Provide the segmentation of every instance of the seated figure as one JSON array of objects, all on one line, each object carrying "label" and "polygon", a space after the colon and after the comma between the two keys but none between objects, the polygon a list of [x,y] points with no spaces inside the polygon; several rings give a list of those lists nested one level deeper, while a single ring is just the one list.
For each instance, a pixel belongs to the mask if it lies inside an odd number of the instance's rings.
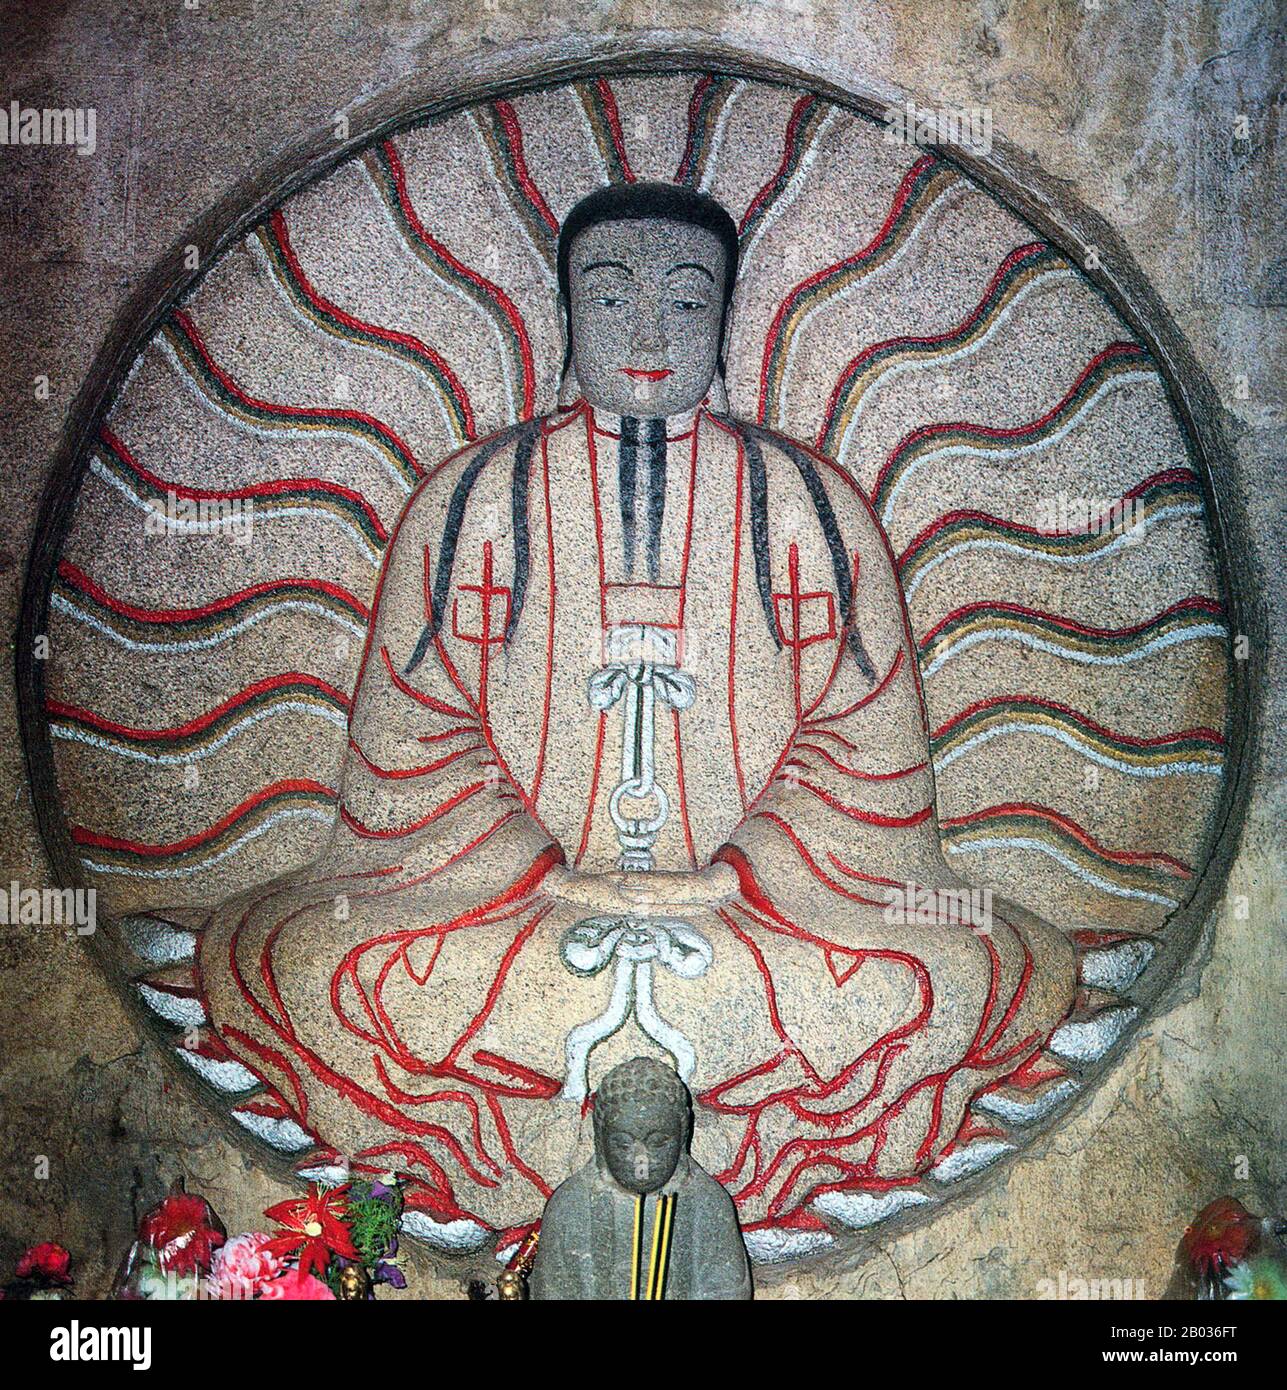
[{"label": "seated figure", "polygon": [[749,1266],[734,1206],[726,1191],[693,1161],[687,1151],[691,1128],[690,1096],[672,1069],[649,1058],[636,1058],[614,1067],[597,1087],[593,1110],[595,1153],[593,1159],[558,1186],[545,1207],[531,1280],[531,1296],[536,1300],[744,1300],[752,1297]]},{"label": "seated figure", "polygon": [[568,214],[557,251],[569,342],[560,408],[450,455],[411,496],[386,554],[353,706],[338,822],[310,866],[220,905],[202,931],[199,971],[217,1044],[256,1073],[323,1150],[408,1176],[411,1206],[445,1224],[470,1219],[504,1231],[524,1226],[589,1151],[590,1097],[612,1065],[642,1052],[672,1064],[694,1095],[694,1155],[731,1193],[744,1226],[811,1219],[806,1206],[821,1191],[883,1192],[916,1181],[971,1132],[970,1101],[1031,1063],[1074,1001],[1074,955],[1060,931],[999,903],[987,924],[959,908],[916,922],[891,909],[891,893],[961,891],[941,856],[917,660],[888,543],[864,495],[843,468],[800,443],[728,416],[721,372],[738,251],[734,223],[714,200],[678,186],[635,183],[596,191]]}]

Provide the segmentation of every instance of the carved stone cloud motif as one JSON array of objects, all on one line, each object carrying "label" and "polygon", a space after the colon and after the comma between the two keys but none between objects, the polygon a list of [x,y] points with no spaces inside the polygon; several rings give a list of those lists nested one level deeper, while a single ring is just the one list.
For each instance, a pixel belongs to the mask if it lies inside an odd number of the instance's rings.
[{"label": "carved stone cloud motif", "polygon": [[[288,198],[206,272],[143,349],[93,444],[53,579],[46,711],[60,802],[84,877],[98,889],[116,971],[217,1107],[306,1176],[397,1168],[408,1177],[407,1231],[446,1251],[505,1246],[591,1150],[587,1109],[599,1077],[638,1053],[673,1063],[694,1095],[693,1155],[732,1195],[755,1260],[814,1256],[888,1220],[920,1219],[1058,1117],[1130,1034],[1193,944],[1184,911],[1203,873],[1224,800],[1230,638],[1200,474],[1157,364],[1079,267],[945,157],[893,140],[881,123],[804,91],[699,73],[591,79],[478,104],[394,132]],[[607,407],[565,374],[556,246],[563,218],[593,189],[648,180],[709,194],[733,216],[740,256],[721,379],[693,408],[649,416],[645,386],[668,369],[639,362],[640,410]],[[612,895],[652,874],[656,903],[627,911]]]}]

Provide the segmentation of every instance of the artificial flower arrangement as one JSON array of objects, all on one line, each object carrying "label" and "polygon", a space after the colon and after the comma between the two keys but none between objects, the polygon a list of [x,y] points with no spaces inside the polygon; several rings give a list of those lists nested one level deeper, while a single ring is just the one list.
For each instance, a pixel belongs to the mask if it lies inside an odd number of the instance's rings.
[{"label": "artificial flower arrangement", "polygon": [[277,1226],[274,1232],[246,1232],[230,1238],[205,1200],[184,1193],[181,1182],[145,1218],[114,1286],[114,1296],[127,1299],[301,1300],[370,1299],[378,1283],[404,1289],[406,1281],[397,1262],[399,1225],[404,1203],[398,1180],[388,1173],[380,1179],[354,1181],[336,1187],[315,1183],[306,1196],[273,1205],[263,1214]]},{"label": "artificial flower arrangement", "polygon": [[1206,1205],[1186,1229],[1180,1244],[1178,1277],[1173,1290],[1176,1295],[1206,1300],[1287,1301],[1287,1221],[1255,1217],[1238,1199],[1224,1196]]}]

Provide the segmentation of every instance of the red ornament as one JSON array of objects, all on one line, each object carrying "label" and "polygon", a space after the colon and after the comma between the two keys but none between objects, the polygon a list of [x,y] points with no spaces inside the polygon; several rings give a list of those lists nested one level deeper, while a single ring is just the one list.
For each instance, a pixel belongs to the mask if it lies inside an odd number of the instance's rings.
[{"label": "red ornament", "polygon": [[180,1275],[209,1270],[213,1252],[225,1242],[224,1230],[208,1203],[201,1197],[187,1194],[176,1183],[176,1188],[144,1217],[139,1229],[139,1241],[155,1250],[162,1271]]},{"label": "red ornament", "polygon": [[58,1243],[44,1242],[29,1248],[18,1261],[16,1272],[18,1278],[39,1280],[49,1284],[66,1286],[72,1282],[69,1272],[70,1260],[69,1252]]},{"label": "red ornament", "polygon": [[1236,1198],[1222,1197],[1208,1204],[1186,1229],[1182,1241],[1182,1247],[1197,1276],[1219,1277],[1232,1266],[1242,1263],[1258,1246],[1260,1235],[1260,1223]]},{"label": "red ornament", "polygon": [[283,1228],[264,1249],[283,1257],[298,1253],[299,1270],[303,1273],[324,1272],[333,1254],[352,1261],[360,1260],[359,1253],[353,1245],[343,1219],[349,1185],[328,1189],[315,1187],[306,1198],[284,1201],[265,1210],[265,1216]]}]

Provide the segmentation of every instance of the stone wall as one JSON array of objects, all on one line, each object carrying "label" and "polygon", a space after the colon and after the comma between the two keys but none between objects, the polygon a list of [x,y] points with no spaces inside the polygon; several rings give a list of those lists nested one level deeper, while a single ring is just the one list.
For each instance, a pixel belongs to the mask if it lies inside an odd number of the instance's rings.
[{"label": "stone wall", "polygon": [[[1284,1041],[1281,859],[1273,828],[1281,809],[1283,584],[1274,561],[1282,546],[1283,387],[1273,368],[1282,359],[1283,247],[1273,245],[1283,50],[1271,6],[1099,3],[844,6],[793,1],[736,5],[455,5],[339,0],[323,8],[258,0],[154,0],[123,13],[104,3],[45,8],[11,18],[6,101],[98,108],[98,149],[93,159],[56,149],[3,149],[7,205],[3,331],[11,348],[2,390],[10,470],[0,551],[5,616],[12,632],[39,502],[86,380],[182,270],[185,245],[206,246],[279,177],[333,151],[338,109],[355,140],[385,117],[472,87],[591,56],[605,61],[644,49],[748,61],[873,102],[990,107],[1000,166],[1041,209],[1090,208],[1157,293],[1215,396],[1209,423],[1229,445],[1213,462],[1234,539],[1231,557],[1253,602],[1247,620],[1255,726],[1241,844],[1195,965],[1113,1071],[1071,1118],[984,1191],[846,1272],[786,1272],[766,1279],[769,1296],[1035,1296],[1040,1280],[1068,1276],[1132,1278],[1159,1294],[1184,1220],[1209,1198],[1229,1190],[1255,1211],[1287,1208],[1287,1095],[1276,1055]],[[0,1259],[5,1267],[28,1240],[58,1238],[74,1252],[86,1293],[101,1290],[136,1218],[179,1171],[236,1230],[287,1190],[258,1169],[178,1084],[78,942],[54,929],[0,927],[4,1174],[0,1203]],[[0,881],[47,882],[10,696],[5,699],[4,869]],[[411,1278],[411,1293],[457,1296],[460,1281],[422,1268]]]}]

